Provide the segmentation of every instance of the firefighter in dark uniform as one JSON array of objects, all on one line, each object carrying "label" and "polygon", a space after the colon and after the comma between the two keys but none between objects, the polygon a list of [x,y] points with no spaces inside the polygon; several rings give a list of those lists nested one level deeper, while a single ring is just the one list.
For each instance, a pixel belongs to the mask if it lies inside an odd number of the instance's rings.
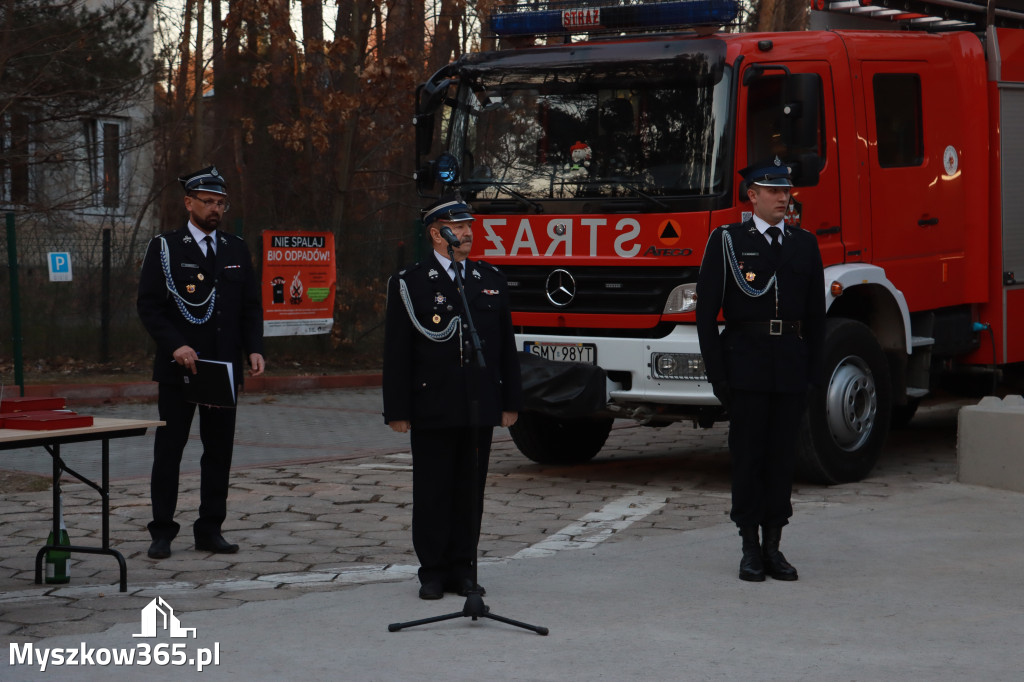
[{"label": "firefighter in dark uniform", "polygon": [[[242,384],[243,357],[252,377],[264,372],[262,311],[258,286],[249,249],[243,240],[218,229],[228,205],[226,181],[212,166],[178,179],[185,191],[184,204],[189,216],[187,223],[176,230],[159,235],[150,242],[140,276],[137,307],[141,321],[157,345],[153,377],[159,383],[158,400],[159,418],[167,423],[156,430],[151,486],[153,520],[148,526],[153,541],[147,555],[159,559],[171,556],[170,545],[180,527],[173,519],[177,503],[179,467],[197,405],[183,399],[184,373],[195,373],[197,358],[233,362],[235,383]],[[225,517],[235,425],[236,408],[199,405],[200,433],[202,444],[200,509],[193,527],[196,550],[220,553],[237,553],[238,545],[226,542],[220,530]]]},{"label": "firefighter in dark uniform", "polygon": [[[778,580],[797,580],[798,573],[779,550],[782,529],[792,515],[791,495],[797,438],[811,385],[818,380],[825,326],[825,299],[822,261],[816,238],[802,229],[784,224],[792,185],[788,170],[777,157],[773,163],[756,164],[741,171],[753,209],[750,220],[717,228],[710,235],[698,278],[696,315],[700,347],[705,363],[707,377],[730,419],[729,446],[732,459],[732,521],[738,525],[743,546],[739,577],[748,581],[763,581],[766,574]],[[717,318],[721,312],[726,323],[720,334]]]},{"label": "firefighter in dark uniform", "polygon": [[[469,207],[457,199],[437,202],[425,210],[423,220],[434,250],[424,260],[394,275],[388,285],[383,375],[384,420],[395,432],[409,432],[413,459],[413,545],[421,565],[419,571],[421,599],[439,599],[446,591],[464,595],[473,588],[474,568],[482,514],[483,490],[494,426],[511,427],[521,407],[521,383],[505,277],[489,263],[467,260],[472,246],[472,217]],[[454,270],[461,265],[466,297],[483,348],[484,370],[476,368]],[[447,227],[459,244],[454,249],[454,263],[448,259],[448,243],[440,232]],[[478,428],[472,423],[471,400],[474,396],[479,407]],[[478,479],[473,481],[473,452],[477,453]]]}]

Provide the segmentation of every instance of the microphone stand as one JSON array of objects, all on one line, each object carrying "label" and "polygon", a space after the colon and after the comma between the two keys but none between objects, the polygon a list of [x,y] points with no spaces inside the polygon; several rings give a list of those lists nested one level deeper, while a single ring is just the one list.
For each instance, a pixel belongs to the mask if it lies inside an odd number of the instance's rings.
[{"label": "microphone stand", "polygon": [[[480,530],[477,520],[481,518],[480,504],[483,482],[479,480],[479,386],[478,379],[486,366],[482,345],[470,312],[461,268],[455,260],[453,244],[449,242],[449,259],[455,264],[455,280],[462,304],[465,324],[468,328],[471,347],[471,365],[466,384],[469,401],[470,434],[474,449],[472,467],[472,483],[468,490],[471,497],[471,519],[478,541]],[[487,618],[532,631],[540,635],[548,635],[548,628],[529,624],[492,613],[484,603],[478,581],[478,561],[476,555],[472,561],[472,587],[467,591],[465,603],[461,611],[412,621],[388,624],[388,632],[396,632],[405,628],[469,616],[474,622],[480,618]]]}]

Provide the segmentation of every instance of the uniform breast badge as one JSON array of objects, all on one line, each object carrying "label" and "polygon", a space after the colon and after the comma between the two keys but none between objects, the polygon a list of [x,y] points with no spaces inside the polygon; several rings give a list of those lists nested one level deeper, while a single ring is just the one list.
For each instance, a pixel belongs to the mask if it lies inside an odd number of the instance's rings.
[{"label": "uniform breast badge", "polygon": [[482,292],[486,295],[497,295],[499,294],[499,290],[487,289],[483,289]]},{"label": "uniform breast badge", "polygon": [[477,279],[481,279],[481,275],[479,271],[475,269],[472,271],[472,275]]},{"label": "uniform breast badge", "polygon": [[756,275],[754,272],[750,271],[745,274],[745,278],[747,282],[752,282],[756,279]]},{"label": "uniform breast badge", "polygon": [[434,314],[432,318],[432,322],[435,324],[439,324],[441,320],[441,319],[440,315],[436,314]]},{"label": "uniform breast badge", "polygon": [[203,281],[205,278],[203,274],[201,273],[197,274],[197,280]]},{"label": "uniform breast badge", "polygon": [[186,286],[186,292],[190,294],[195,293],[197,287],[193,284],[189,284],[187,285]]},{"label": "uniform breast badge", "polygon": [[435,304],[444,304],[446,301],[446,297],[442,294],[440,292],[436,292],[434,299]]},{"label": "uniform breast badge", "polygon": [[438,271],[432,268],[427,273],[429,278],[432,279],[436,279],[438,276]]}]

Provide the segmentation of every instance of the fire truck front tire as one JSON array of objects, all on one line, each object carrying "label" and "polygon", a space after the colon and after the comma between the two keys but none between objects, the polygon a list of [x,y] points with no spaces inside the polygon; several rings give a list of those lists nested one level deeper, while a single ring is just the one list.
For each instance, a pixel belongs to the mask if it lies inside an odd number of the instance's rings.
[{"label": "fire truck front tire", "polygon": [[529,459],[540,464],[577,464],[589,461],[601,450],[610,432],[614,420],[610,418],[559,418],[535,412],[521,412],[516,423],[509,429],[517,448]]},{"label": "fire truck front tire", "polygon": [[858,481],[867,476],[876,464],[889,429],[892,410],[891,386],[886,358],[869,327],[858,321],[840,318],[827,320],[825,339],[823,376],[810,395],[799,442],[797,469],[801,478],[817,483],[834,484]]}]

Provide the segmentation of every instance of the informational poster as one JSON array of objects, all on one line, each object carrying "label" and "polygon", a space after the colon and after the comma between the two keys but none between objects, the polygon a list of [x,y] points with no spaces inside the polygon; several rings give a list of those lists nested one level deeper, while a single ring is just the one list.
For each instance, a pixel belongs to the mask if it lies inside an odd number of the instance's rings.
[{"label": "informational poster", "polygon": [[334,235],[329,232],[281,231],[263,231],[262,295],[264,312],[264,336],[314,335],[330,333],[332,328],[336,286],[336,261]]}]

